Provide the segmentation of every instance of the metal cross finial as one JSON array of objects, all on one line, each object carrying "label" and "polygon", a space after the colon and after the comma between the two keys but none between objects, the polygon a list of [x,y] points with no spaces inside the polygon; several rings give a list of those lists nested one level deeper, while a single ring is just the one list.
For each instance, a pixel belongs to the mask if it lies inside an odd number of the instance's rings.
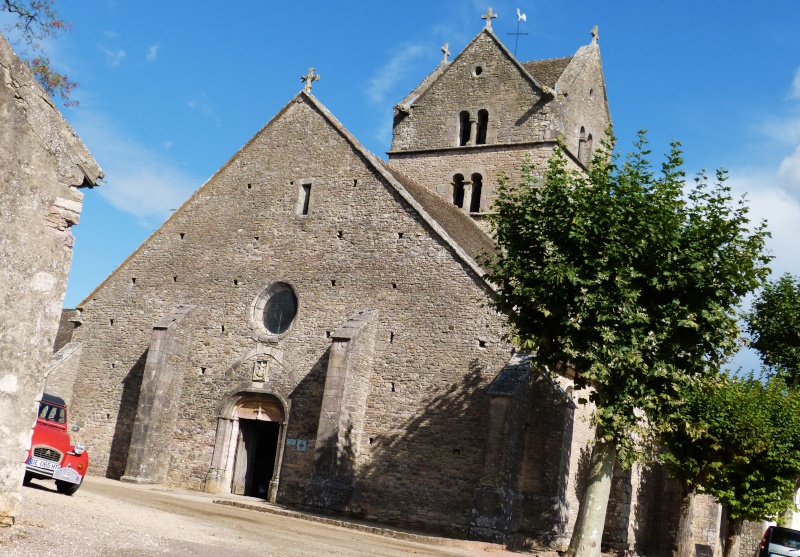
[{"label": "metal cross finial", "polygon": [[301,77],[301,82],[305,83],[304,89],[306,93],[311,93],[312,83],[320,79],[320,75],[314,75],[315,70],[312,66],[309,70],[307,75]]},{"label": "metal cross finial", "polygon": [[591,32],[592,38],[591,44],[596,44],[596,43],[599,39],[599,29],[597,25],[596,25],[592,28]]},{"label": "metal cross finial", "polygon": [[443,61],[447,63],[449,55],[451,54],[448,47],[449,47],[449,43],[446,43],[441,47],[441,51],[443,52]]},{"label": "metal cross finial", "polygon": [[489,6],[488,11],[485,15],[480,16],[482,17],[481,18],[486,20],[486,23],[485,28],[491,30],[491,20],[498,17],[496,13],[493,13],[491,6],[490,8]]}]

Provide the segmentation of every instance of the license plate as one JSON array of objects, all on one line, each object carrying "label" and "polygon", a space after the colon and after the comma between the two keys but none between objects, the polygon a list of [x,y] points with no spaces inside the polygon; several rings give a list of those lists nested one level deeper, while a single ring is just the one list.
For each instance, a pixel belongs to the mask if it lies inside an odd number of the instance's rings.
[{"label": "license plate", "polygon": [[56,462],[45,460],[34,457],[30,457],[28,463],[31,466],[43,469],[50,470],[54,471],[60,468],[60,463]]}]

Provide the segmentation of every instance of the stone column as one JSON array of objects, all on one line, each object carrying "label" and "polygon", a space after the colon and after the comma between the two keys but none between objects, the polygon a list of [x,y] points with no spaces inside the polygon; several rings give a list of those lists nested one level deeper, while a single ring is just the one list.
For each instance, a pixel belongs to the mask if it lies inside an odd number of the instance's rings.
[{"label": "stone column", "polygon": [[137,414],[134,422],[125,474],[120,480],[135,483],[163,483],[166,479],[170,463],[172,434],[180,400],[180,380],[182,376],[176,368],[174,360],[176,348],[176,330],[180,322],[191,310],[193,306],[178,306],[154,326],[148,351],[140,393]]},{"label": "stone column", "polygon": [[230,493],[230,485],[231,481],[230,474],[235,453],[235,447],[238,431],[238,420],[230,418],[219,417],[216,434],[216,441],[212,458],[212,463],[205,480],[204,492],[221,494]]},{"label": "stone column", "polygon": [[478,120],[474,117],[470,117],[469,124],[470,122],[470,134],[469,139],[466,146],[473,146],[476,144],[477,136],[477,130]]},{"label": "stone column", "polygon": [[358,313],[332,334],[332,340],[315,447],[314,468],[305,498],[305,505],[334,510],[346,510],[352,494],[356,460],[366,411],[366,401],[369,390],[375,339],[375,331],[378,312],[365,310]]}]

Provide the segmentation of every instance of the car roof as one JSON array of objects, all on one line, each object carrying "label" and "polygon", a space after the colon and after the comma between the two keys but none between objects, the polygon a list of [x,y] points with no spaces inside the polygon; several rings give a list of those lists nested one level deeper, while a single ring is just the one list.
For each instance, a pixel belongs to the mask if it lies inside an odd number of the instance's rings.
[{"label": "car roof", "polygon": [[60,397],[48,394],[49,393],[43,393],[41,399],[42,402],[50,403],[66,407],[65,400]]}]

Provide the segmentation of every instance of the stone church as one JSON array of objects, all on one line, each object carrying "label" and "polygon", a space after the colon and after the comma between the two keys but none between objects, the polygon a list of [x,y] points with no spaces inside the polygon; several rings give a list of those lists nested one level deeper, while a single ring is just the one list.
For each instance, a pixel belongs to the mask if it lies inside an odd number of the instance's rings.
[{"label": "stone church", "polygon": [[[525,157],[542,166],[561,139],[572,168],[584,168],[610,120],[597,35],[569,57],[520,63],[492,32],[490,9],[483,29],[453,60],[445,45],[443,60],[394,110],[393,138],[387,161],[367,151],[312,94],[313,70],[304,79],[307,85],[116,270],[71,315],[72,337],[50,371],[49,387],[71,400],[72,415],[92,456],[91,473],[133,482],[160,483],[214,493],[250,495],[283,504],[312,508],[458,536],[563,548],[573,530],[590,450],[590,409],[574,404],[569,379],[544,376],[504,339],[504,319],[489,307],[492,291],[480,262],[495,249],[483,219],[491,206],[500,171],[517,180]],[[609,547],[665,555],[669,553],[665,508],[672,518],[678,495],[657,471],[617,472],[604,543]]]}]

